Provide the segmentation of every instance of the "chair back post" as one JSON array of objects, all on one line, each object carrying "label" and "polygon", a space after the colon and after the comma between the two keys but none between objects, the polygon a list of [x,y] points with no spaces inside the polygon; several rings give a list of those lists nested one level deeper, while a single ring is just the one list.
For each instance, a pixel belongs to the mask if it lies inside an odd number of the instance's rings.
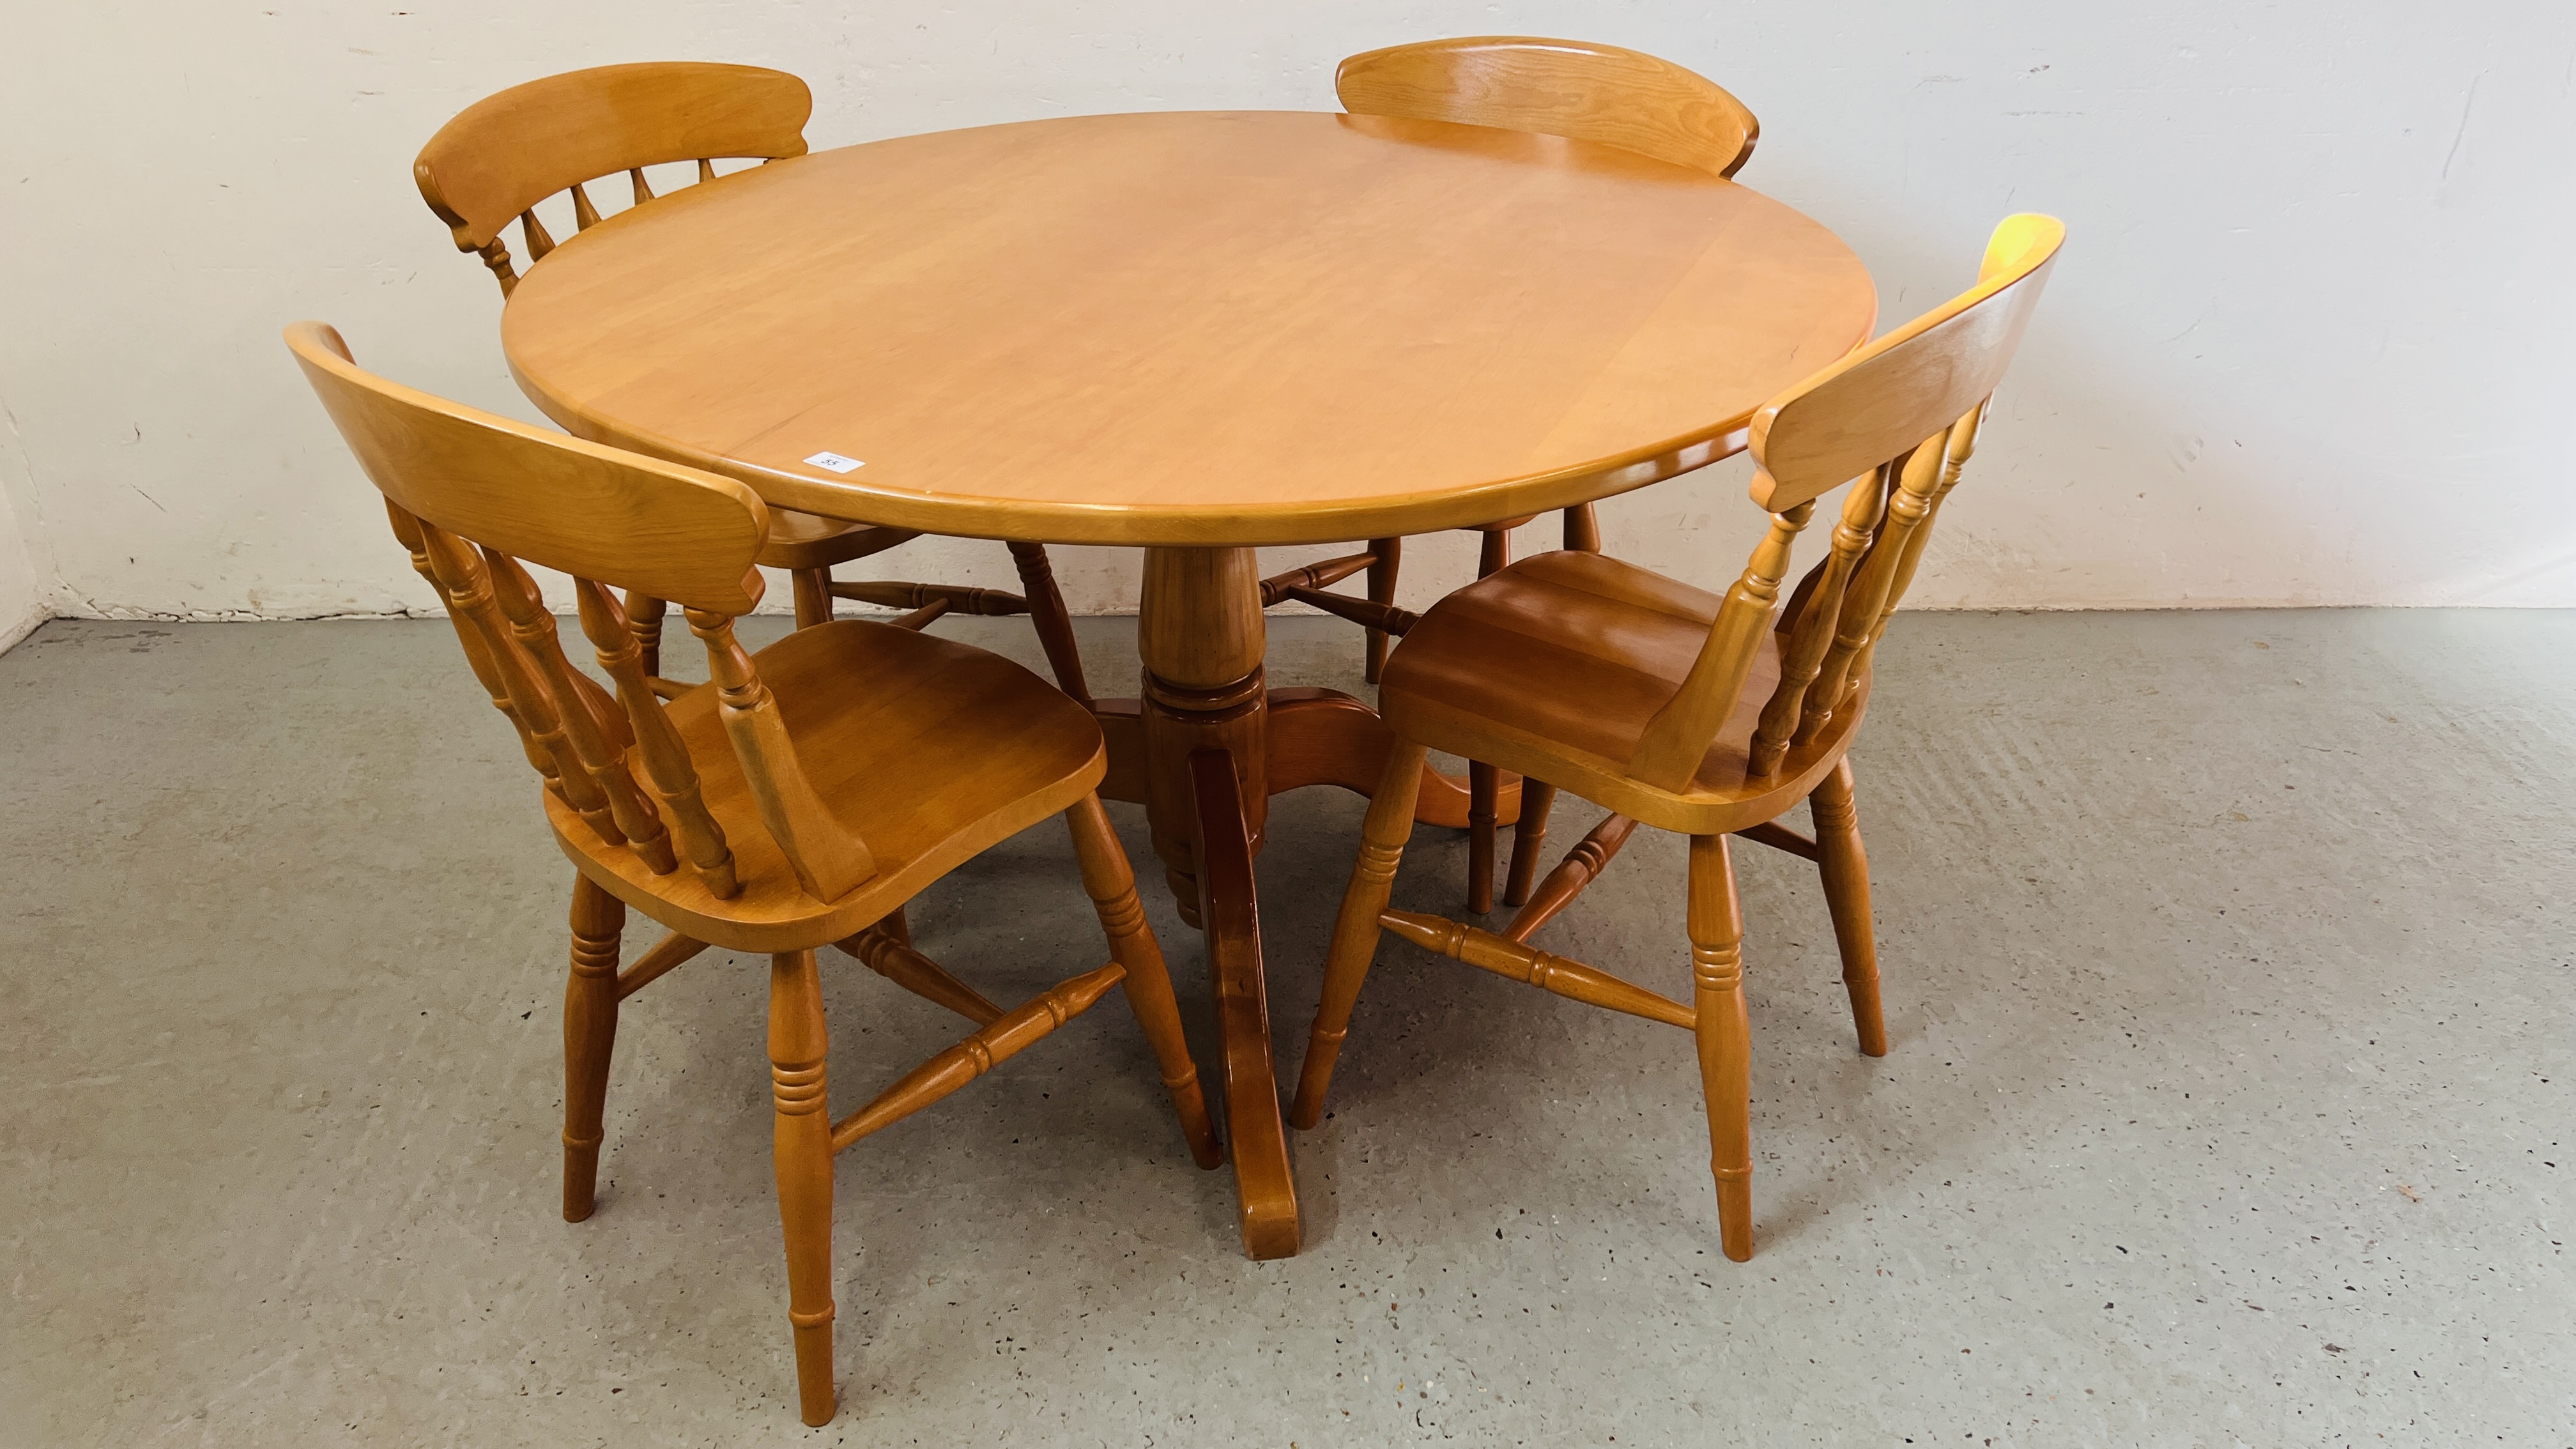
[{"label": "chair back post", "polygon": [[1523,36],[1483,36],[1398,45],[1351,56],[1339,65],[1335,80],[1337,96],[1350,113],[1452,122],[1557,136],[1611,146],[1725,178],[1742,168],[1758,139],[1759,122],[1741,100],[1702,76],[1652,55],[1597,43]]},{"label": "chair back post", "polygon": [[733,631],[733,618],[723,613],[691,607],[684,611],[690,627],[706,646],[711,679],[719,692],[721,720],[743,769],[761,817],[807,894],[820,901],[834,900],[876,873],[872,854],[857,832],[836,817],[806,776],[782,713]]},{"label": "chair back post", "polygon": [[[736,858],[701,800],[697,769],[642,670],[633,631],[605,584],[680,603],[708,648],[721,719],[756,805],[800,887],[819,901],[833,901],[876,873],[873,857],[859,833],[835,816],[806,778],[785,718],[732,627],[763,593],[753,561],[766,539],[769,515],[757,495],[737,482],[537,429],[399,386],[357,368],[336,331],[304,322],[287,330],[288,345],[367,476],[386,496],[396,533],[449,608],[479,679],[518,729],[532,765],[607,845],[631,847],[656,875],[677,869],[671,827],[638,789],[627,760],[641,753],[656,796],[677,825],[678,845],[720,898],[739,890]],[[619,689],[614,702],[563,656],[557,626],[523,560],[572,575],[586,633]]]},{"label": "chair back post", "polygon": [[577,230],[587,230],[602,219],[583,183],[625,172],[637,206],[655,198],[643,174],[647,166],[695,160],[700,183],[714,178],[714,159],[781,159],[806,153],[802,131],[813,106],[809,87],[792,74],[758,67],[697,62],[656,62],[598,67],[542,78],[489,96],[462,111],[434,135],[415,159],[415,180],[426,203],[449,227],[458,249],[479,254],[507,296],[518,280],[501,231],[518,219],[531,265],[557,245],[534,208],[549,196],[569,191]]},{"label": "chair back post", "polygon": [[1757,467],[1750,496],[1773,515],[1772,526],[1720,610],[1690,675],[1650,723],[1627,767],[1632,778],[1670,791],[1687,788],[1749,677],[1790,548],[1818,497],[1851,480],[1828,559],[1802,594],[1782,657],[1782,676],[1757,725],[1747,765],[1756,777],[1773,773],[1792,746],[1815,740],[1857,695],[1867,677],[1877,641],[1914,575],[1933,518],[1970,455],[1986,405],[2015,353],[2064,238],[2063,224],[2050,217],[2022,213],[2005,219],[1992,234],[1976,286],[1781,394],[1754,416],[1749,435]]},{"label": "chair back post", "polygon": [[1666,790],[1685,790],[1749,678],[1762,634],[1769,630],[1781,580],[1786,573],[1795,537],[1808,522],[1814,507],[1812,499],[1773,515],[1769,528],[1738,581],[1729,589],[1691,670],[1675,694],[1650,721],[1627,768],[1632,777]]}]

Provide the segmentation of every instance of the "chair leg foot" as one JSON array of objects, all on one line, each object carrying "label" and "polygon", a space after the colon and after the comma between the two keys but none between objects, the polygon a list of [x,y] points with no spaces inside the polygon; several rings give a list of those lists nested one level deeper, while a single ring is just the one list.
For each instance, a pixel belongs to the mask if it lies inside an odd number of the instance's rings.
[{"label": "chair leg foot", "polygon": [[819,1321],[809,1322],[791,1309],[795,1363],[798,1375],[800,1419],[812,1428],[828,1425],[838,1413],[834,1381],[833,1308],[827,1305]]},{"label": "chair leg foot", "polygon": [[1729,1177],[1722,1173],[1716,1174],[1716,1189],[1721,1229],[1721,1247],[1726,1257],[1735,1262],[1750,1261],[1753,1247],[1751,1185],[1747,1168],[1742,1176]]},{"label": "chair leg foot", "polygon": [[567,1223],[584,1222],[595,1210],[596,1177],[601,1145],[601,1141],[576,1142],[567,1137],[562,1146],[563,1195],[562,1214]]}]

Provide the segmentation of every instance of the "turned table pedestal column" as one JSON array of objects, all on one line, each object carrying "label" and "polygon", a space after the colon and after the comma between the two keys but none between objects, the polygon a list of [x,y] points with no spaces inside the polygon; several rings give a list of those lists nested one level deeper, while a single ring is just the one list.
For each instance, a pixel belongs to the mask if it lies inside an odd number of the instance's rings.
[{"label": "turned table pedestal column", "polygon": [[1142,722],[1145,757],[1145,794],[1154,845],[1185,921],[1202,927],[1195,794],[1188,757],[1201,750],[1222,750],[1231,757],[1244,817],[1242,830],[1251,851],[1258,853],[1267,812],[1268,695],[1263,663],[1267,640],[1254,550],[1247,548],[1146,549],[1137,634],[1143,674]]}]

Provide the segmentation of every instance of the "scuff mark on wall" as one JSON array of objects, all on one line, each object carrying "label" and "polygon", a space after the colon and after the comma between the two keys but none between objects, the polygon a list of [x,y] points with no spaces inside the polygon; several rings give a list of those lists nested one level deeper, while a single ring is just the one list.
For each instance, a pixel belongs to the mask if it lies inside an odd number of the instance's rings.
[{"label": "scuff mark on wall", "polygon": [[2466,137],[2475,106],[2478,87],[2486,73],[2482,72],[2472,79],[2462,105],[2461,114],[2442,164],[2438,180],[2448,181],[2462,145]]}]

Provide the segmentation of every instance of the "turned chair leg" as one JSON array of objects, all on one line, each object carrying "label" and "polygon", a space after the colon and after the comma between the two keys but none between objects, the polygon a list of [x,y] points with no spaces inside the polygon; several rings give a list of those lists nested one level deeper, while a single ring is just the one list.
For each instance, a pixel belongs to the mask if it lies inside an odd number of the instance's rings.
[{"label": "turned chair leg", "polygon": [[1221,1166],[1224,1158],[1188,1046],[1165,960],[1145,918],[1130,864],[1095,793],[1065,813],[1086,892],[1091,898],[1115,961],[1126,969],[1125,995],[1158,1061],[1159,1070],[1196,1164],[1204,1170]]},{"label": "turned chair leg", "polygon": [[1526,904],[1534,884],[1557,787],[1532,779],[1524,778],[1503,903],[1516,908]]},{"label": "turned chair leg", "polygon": [[[1469,845],[1470,849],[1468,907],[1471,914],[1489,914],[1493,904],[1492,874],[1495,862],[1499,773],[1495,766],[1470,762]],[[1480,531],[1479,578],[1489,577],[1508,566],[1510,536],[1507,529],[1491,528]]]},{"label": "turned chair leg", "polygon": [[[1391,607],[1395,603],[1402,538],[1382,538],[1369,541],[1368,547],[1375,559],[1366,572],[1367,597],[1373,602]],[[1369,629],[1366,633],[1365,681],[1371,684],[1379,682],[1388,649],[1389,636],[1383,630]]]},{"label": "turned chair leg", "polygon": [[576,874],[570,914],[572,941],[564,1011],[565,1121],[563,1132],[563,1216],[568,1223],[586,1220],[594,1210],[597,1165],[603,1136],[604,1103],[618,1016],[617,975],[626,905],[584,875]]},{"label": "turned chair leg", "polygon": [[1468,815],[1469,847],[1467,910],[1473,914],[1487,914],[1492,910],[1499,788],[1499,770],[1492,764],[1469,762],[1470,800]]},{"label": "turned chair leg", "polygon": [[1753,1244],[1749,1131],[1749,1029],[1742,987],[1742,920],[1726,835],[1692,836],[1689,849],[1687,928],[1692,947],[1697,1043],[1711,1143],[1723,1252],[1734,1261],[1750,1258]]},{"label": "turned chair leg", "polygon": [[1401,738],[1393,744],[1364,821],[1362,844],[1332,932],[1321,996],[1289,1116],[1289,1124],[1301,1130],[1313,1129],[1321,1118],[1323,1099],[1380,934],[1379,916],[1390,898],[1393,879],[1414,821],[1427,749]]},{"label": "turned chair leg", "polygon": [[791,1320],[802,1418],[811,1427],[828,1423],[834,1415],[832,1262],[833,1156],[826,1086],[827,1039],[815,952],[807,950],[773,954],[768,1031],[775,1108],[774,1163],[790,1285]]},{"label": "turned chair leg", "polygon": [[1810,801],[1815,826],[1820,870],[1862,1052],[1875,1058],[1888,1052],[1874,939],[1867,860],[1857,823],[1851,766],[1846,758],[1811,792]]},{"label": "turned chair leg", "polygon": [[1601,552],[1599,528],[1594,503],[1584,503],[1565,509],[1563,515],[1563,547],[1569,551]]},{"label": "turned chair leg", "polygon": [[831,581],[829,568],[791,570],[795,627],[801,629],[830,621],[833,616],[834,602],[829,590]]},{"label": "turned chair leg", "polygon": [[1021,580],[1032,623],[1060,690],[1089,709],[1093,706],[1072,625],[1044,547],[1036,543],[1010,542],[1008,546]]}]

